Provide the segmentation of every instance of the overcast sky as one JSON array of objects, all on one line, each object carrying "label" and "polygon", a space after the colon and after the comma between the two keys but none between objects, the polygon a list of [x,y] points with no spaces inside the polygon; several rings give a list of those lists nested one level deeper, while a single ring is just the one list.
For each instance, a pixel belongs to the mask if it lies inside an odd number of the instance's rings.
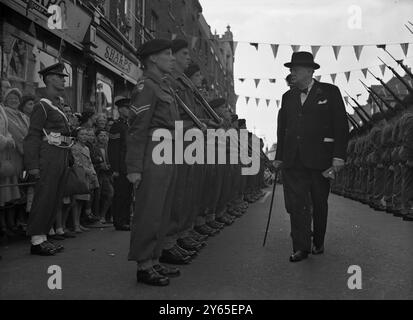
[{"label": "overcast sky", "polygon": [[[314,75],[322,75],[321,81],[333,83],[329,73],[337,73],[336,83],[344,96],[346,90],[351,95],[363,93],[359,101],[363,104],[368,97],[358,79],[365,79],[361,71],[355,71],[351,73],[349,85],[345,77],[344,71],[357,70],[367,67],[376,75],[381,75],[379,56],[387,63],[394,67],[396,66],[384,51],[375,47],[376,44],[386,43],[391,44],[413,42],[413,35],[403,26],[410,20],[413,24],[413,0],[259,0],[200,0],[203,7],[203,13],[212,30],[222,34],[226,31],[226,26],[230,24],[235,40],[239,42],[235,57],[235,90],[240,97],[237,104],[237,112],[241,118],[246,118],[248,128],[265,139],[266,144],[270,146],[276,141],[276,124],[277,116],[276,99],[280,99],[287,88],[283,79],[290,71],[282,65],[290,60],[292,52],[290,45],[303,45],[299,50],[310,51],[310,45],[322,45],[315,59],[322,67]],[[331,45],[362,45],[374,45],[364,47],[359,62],[355,56],[353,46],[342,47],[337,62]],[[361,9],[361,28],[350,28],[349,25],[355,12],[350,8],[354,5]],[[404,58],[403,52],[399,45],[392,45],[387,48],[397,58]],[[270,84],[268,80],[263,80],[256,89],[253,78],[277,78],[276,84]],[[411,44],[405,62],[411,67],[413,60],[413,44]],[[280,44],[276,60],[274,59],[269,43]],[[247,42],[255,42],[268,43],[260,45],[258,51]],[[367,79],[368,84],[379,84],[370,75]],[[391,72],[386,70],[384,81],[391,79]],[[270,107],[267,107],[265,99],[272,99]],[[255,98],[262,98],[257,109]],[[245,96],[252,97],[246,106]],[[236,79],[248,78],[242,83]],[[400,68],[395,69],[404,75]]]}]

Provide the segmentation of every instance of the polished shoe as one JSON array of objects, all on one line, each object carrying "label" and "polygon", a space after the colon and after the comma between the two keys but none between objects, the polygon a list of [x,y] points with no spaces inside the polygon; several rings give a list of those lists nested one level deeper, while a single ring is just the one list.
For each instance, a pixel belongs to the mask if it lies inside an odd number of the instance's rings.
[{"label": "polished shoe", "polygon": [[48,240],[47,240],[42,243],[45,243],[47,245],[48,245],[52,248],[54,248],[57,253],[61,252],[65,249],[64,248],[62,245],[56,244]]},{"label": "polished shoe", "polygon": [[228,226],[234,223],[234,220],[229,218],[225,216],[220,216],[222,217],[217,217],[216,220],[221,223],[223,223]]},{"label": "polished shoe", "polygon": [[212,228],[216,229],[220,229],[224,228],[225,224],[219,222],[215,220],[211,220],[211,221],[206,222],[207,225]]},{"label": "polished shoe", "polygon": [[120,226],[115,226],[115,230],[120,231],[130,231],[130,226],[128,225],[122,225]]},{"label": "polished shoe", "polygon": [[180,270],[177,268],[167,266],[159,264],[156,265],[152,268],[161,275],[167,277],[176,277],[180,276]]},{"label": "polished shoe", "polygon": [[208,226],[205,223],[204,225],[196,226],[195,225],[194,230],[202,235],[213,236],[220,232],[219,231],[218,229],[213,229]]},{"label": "polished shoe", "polygon": [[242,216],[243,215],[242,212],[235,210],[231,210],[227,212],[228,214],[234,217],[238,218]]},{"label": "polished shoe", "polygon": [[406,214],[403,218],[404,221],[413,221],[413,214],[408,214],[407,216]]},{"label": "polished shoe", "polygon": [[137,273],[137,282],[139,282],[150,285],[155,286],[165,286],[169,285],[169,278],[158,273],[154,268],[149,268],[151,269],[143,270],[138,270]]},{"label": "polished shoe", "polygon": [[292,254],[289,259],[290,262],[298,262],[308,258],[308,253],[304,251],[300,251],[300,250]]},{"label": "polished shoe", "polygon": [[53,235],[49,235],[48,238],[59,241],[67,239],[62,235],[60,234],[55,234]]},{"label": "polished shoe", "polygon": [[206,235],[202,235],[194,230],[193,229],[189,232],[191,239],[192,237],[195,241],[202,242],[206,241],[208,238],[208,236]]},{"label": "polished shoe", "polygon": [[324,252],[324,245],[323,245],[319,247],[313,246],[312,250],[312,254],[315,255],[323,254]]},{"label": "polished shoe", "polygon": [[176,244],[174,247],[176,250],[180,252],[183,256],[187,256],[191,258],[197,255],[198,253],[198,252],[193,250],[189,250],[185,249],[180,246]]},{"label": "polished shoe", "polygon": [[44,242],[38,245],[31,245],[30,252],[33,255],[47,256],[51,256],[56,254],[56,250],[46,243]]},{"label": "polished shoe", "polygon": [[74,232],[67,231],[63,234],[62,235],[63,237],[68,238],[76,238],[76,236]]},{"label": "polished shoe", "polygon": [[177,241],[178,245],[184,249],[186,250],[193,251],[199,251],[203,246],[202,244],[189,237],[184,237],[186,238],[179,238]]},{"label": "polished shoe", "polygon": [[162,251],[162,254],[159,260],[163,263],[182,265],[188,264],[191,262],[191,258],[189,256],[185,256],[180,253],[174,246],[173,248],[165,250]]}]

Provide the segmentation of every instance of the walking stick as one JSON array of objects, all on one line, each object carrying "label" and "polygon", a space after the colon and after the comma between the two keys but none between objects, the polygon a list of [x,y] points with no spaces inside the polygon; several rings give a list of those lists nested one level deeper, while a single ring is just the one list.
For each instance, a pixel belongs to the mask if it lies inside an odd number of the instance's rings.
[{"label": "walking stick", "polygon": [[263,247],[265,246],[268,233],[271,217],[273,205],[276,188],[277,183],[278,173],[279,170],[277,169],[275,174],[275,178],[273,188],[272,198],[271,201],[269,214],[266,229],[263,243]]}]

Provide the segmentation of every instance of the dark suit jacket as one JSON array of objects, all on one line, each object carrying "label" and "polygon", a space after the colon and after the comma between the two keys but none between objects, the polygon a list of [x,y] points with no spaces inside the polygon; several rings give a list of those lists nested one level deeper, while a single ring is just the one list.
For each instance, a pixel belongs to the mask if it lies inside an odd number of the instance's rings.
[{"label": "dark suit jacket", "polygon": [[[313,86],[304,104],[301,106],[300,93],[299,89],[291,89],[283,95],[281,108],[278,115],[277,145],[276,160],[282,160],[284,168],[288,168],[293,166],[298,152],[299,158],[304,166],[311,169],[320,170],[325,170],[331,167],[333,157],[345,160],[348,140],[348,135],[349,129],[347,120],[345,107],[339,90],[336,86],[314,80]],[[327,142],[333,138],[335,142]]]}]

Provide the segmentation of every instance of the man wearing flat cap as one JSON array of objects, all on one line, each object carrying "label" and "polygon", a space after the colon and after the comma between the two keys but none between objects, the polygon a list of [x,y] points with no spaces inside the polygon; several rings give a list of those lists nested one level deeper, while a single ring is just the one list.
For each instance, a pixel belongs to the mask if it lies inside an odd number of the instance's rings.
[{"label": "man wearing flat cap", "polygon": [[[45,95],[35,104],[31,115],[29,131],[24,141],[24,162],[29,174],[37,181],[35,188],[34,197],[28,222],[27,233],[31,238],[31,254],[47,256],[52,255],[63,250],[62,246],[54,244],[47,240],[47,235],[55,221],[57,209],[62,203],[64,183],[62,183],[67,171],[69,155],[69,148],[72,142],[70,137],[70,126],[67,118],[61,107],[56,104],[60,96],[64,95],[65,79],[68,75],[64,71],[64,63],[57,63],[39,71],[46,86]],[[63,230],[57,230],[58,233],[63,235]]]},{"label": "man wearing flat cap", "polygon": [[175,164],[155,163],[152,154],[157,145],[160,138],[156,129],[174,130],[176,121],[180,120],[179,111],[175,101],[174,94],[166,75],[172,72],[174,60],[171,49],[172,44],[169,40],[159,39],[154,39],[143,44],[138,50],[138,57],[144,66],[142,91],[134,96],[131,102],[129,121],[130,125],[127,136],[126,168],[128,180],[134,185],[136,205],[131,226],[131,238],[128,259],[137,262],[137,281],[150,285],[165,286],[169,284],[169,278],[179,276],[179,269],[162,265],[159,260],[165,244],[176,180],[176,168]]},{"label": "man wearing flat cap", "polygon": [[[274,166],[282,169],[286,210],[290,214],[291,226],[291,235],[293,243],[293,253],[290,257],[290,262],[297,262],[307,258],[309,253],[320,254],[324,253],[324,240],[327,226],[328,200],[330,189],[330,182],[328,177],[333,177],[344,165],[347,147],[349,131],[345,107],[339,89],[335,85],[319,82],[313,79],[314,70],[320,67],[313,59],[313,55],[308,52],[295,52],[292,56],[292,61],[284,65],[291,70],[291,89],[283,95],[281,108],[278,115],[277,142],[277,148]],[[313,227],[313,238],[311,241]]]},{"label": "man wearing flat cap", "polygon": [[114,122],[109,132],[108,155],[110,165],[113,172],[113,178],[114,194],[111,209],[115,230],[122,231],[130,231],[130,208],[132,200],[132,195],[133,189],[132,185],[127,178],[127,172],[125,159],[127,148],[126,138],[129,127],[128,124],[128,120],[131,104],[131,100],[125,97],[119,96],[116,97],[114,102],[118,110],[119,115],[119,119]]}]

